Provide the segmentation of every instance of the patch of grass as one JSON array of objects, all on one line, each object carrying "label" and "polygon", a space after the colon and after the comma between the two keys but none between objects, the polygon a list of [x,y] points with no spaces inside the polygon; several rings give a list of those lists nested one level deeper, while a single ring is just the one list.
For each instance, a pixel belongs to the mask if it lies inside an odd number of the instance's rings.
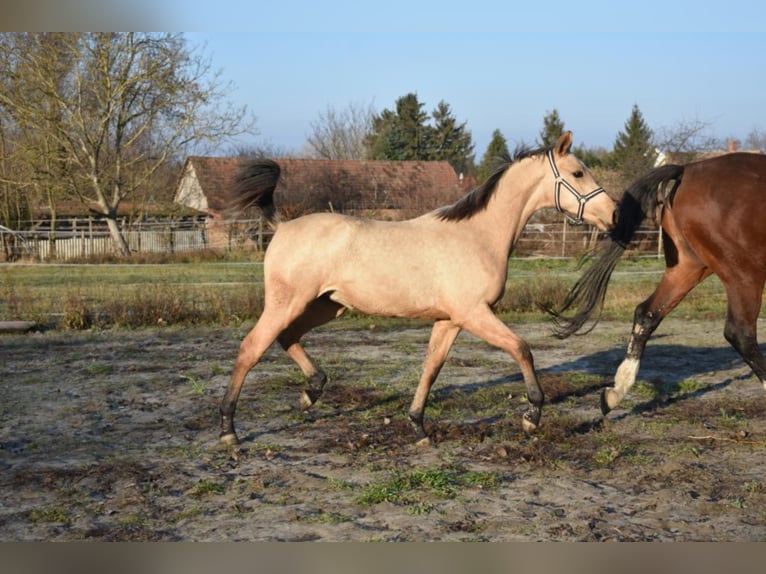
[{"label": "patch of grass", "polygon": [[383,502],[389,502],[397,504],[414,505],[423,503],[422,495],[431,495],[441,498],[454,498],[463,488],[470,487],[488,488],[498,485],[498,478],[494,473],[471,472],[464,471],[458,468],[446,469],[420,469],[407,473],[397,472],[390,478],[382,482],[368,485],[360,495],[355,499],[358,504],[371,505]]},{"label": "patch of grass", "polygon": [[29,520],[34,523],[58,523],[69,524],[70,521],[68,513],[65,509],[54,507],[49,508],[39,509],[34,509],[29,512]]},{"label": "patch of grass", "polygon": [[705,387],[706,385],[697,380],[693,378],[682,380],[677,386],[676,393],[678,395],[688,394],[696,392]]},{"label": "patch of grass", "polygon": [[103,363],[93,362],[86,366],[85,370],[87,374],[92,376],[101,375],[105,375],[110,374],[113,370],[113,366],[107,363]]},{"label": "patch of grass", "polygon": [[188,493],[192,496],[199,498],[208,495],[223,494],[225,491],[225,486],[216,482],[208,480],[202,480],[195,485]]},{"label": "patch of grass", "polygon": [[194,518],[205,514],[202,508],[198,506],[193,506],[183,510],[179,512],[175,515],[175,521],[180,521]]},{"label": "patch of grass", "polygon": [[595,465],[603,467],[609,466],[614,463],[616,459],[620,456],[620,449],[613,446],[603,446],[594,453],[593,457],[593,461]]},{"label": "patch of grass", "polygon": [[741,491],[747,496],[760,496],[766,494],[766,483],[761,480],[751,480],[753,481],[748,481],[742,484]]},{"label": "patch of grass", "polygon": [[408,513],[417,516],[421,516],[429,514],[436,508],[434,504],[430,502],[426,501],[418,502],[413,504],[408,507]]},{"label": "patch of grass", "polygon": [[150,521],[145,516],[139,512],[133,512],[121,517],[119,521],[120,526],[129,530],[136,529],[142,529],[146,528],[150,525]]},{"label": "patch of grass", "polygon": [[352,517],[340,513],[324,511],[318,511],[299,516],[297,519],[300,522],[308,524],[338,524],[353,521]]},{"label": "patch of grass", "polygon": [[197,380],[196,378],[190,375],[181,375],[181,378],[187,380],[190,386],[190,390],[191,394],[199,396],[204,394],[206,389],[206,385],[204,381]]}]

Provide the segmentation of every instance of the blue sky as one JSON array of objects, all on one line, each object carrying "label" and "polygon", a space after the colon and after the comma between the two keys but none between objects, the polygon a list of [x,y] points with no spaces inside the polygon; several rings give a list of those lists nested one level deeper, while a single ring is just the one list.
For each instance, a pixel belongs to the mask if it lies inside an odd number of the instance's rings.
[{"label": "blue sky", "polygon": [[510,143],[535,143],[546,113],[555,107],[579,144],[610,149],[618,132],[622,130],[634,104],[638,105],[647,123],[657,132],[684,122],[705,122],[711,136],[743,139],[753,130],[766,131],[766,34],[754,32],[580,32],[560,33],[526,32],[261,32],[193,33],[188,36],[190,45],[204,45],[215,66],[237,87],[230,95],[232,101],[246,105],[256,116],[261,140],[281,148],[300,150],[321,112],[332,106],[337,112],[351,105],[393,109],[397,98],[414,91],[429,113],[442,100],[447,102],[458,120],[465,121],[473,136],[477,157],[482,157],[494,129],[499,129]]},{"label": "blue sky", "polygon": [[262,2],[227,0],[134,0],[129,9],[116,0],[75,0],[81,11],[72,12],[49,0],[59,11],[34,10],[36,27],[65,29],[70,22],[91,30],[111,27],[186,32],[190,48],[200,46],[233,89],[227,94],[232,103],[246,106],[256,116],[259,135],[248,139],[286,150],[300,151],[320,113],[331,107],[339,112],[351,105],[393,109],[397,98],[414,91],[429,113],[443,99],[459,121],[465,121],[474,138],[476,157],[481,158],[494,130],[498,128],[511,143],[535,143],[545,114],[555,107],[578,144],[610,148],[636,103],[655,132],[685,122],[705,122],[711,137],[744,139],[753,130],[766,130],[766,2],[753,0],[731,0],[708,5],[704,2],[644,0],[640,2],[532,0],[420,1],[388,0],[384,2],[293,0]]}]

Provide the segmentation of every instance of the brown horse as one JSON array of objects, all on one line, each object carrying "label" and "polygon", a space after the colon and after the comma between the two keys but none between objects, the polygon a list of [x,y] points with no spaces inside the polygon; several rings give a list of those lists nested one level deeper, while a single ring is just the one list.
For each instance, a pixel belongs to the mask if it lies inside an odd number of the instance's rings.
[{"label": "brown horse", "polygon": [[555,207],[577,222],[588,221],[605,230],[612,222],[616,203],[595,183],[585,166],[571,152],[572,134],[566,131],[552,149],[524,152],[495,172],[483,184],[454,203],[407,221],[385,222],[329,213],[316,213],[278,224],[272,196],[280,174],[279,166],[271,160],[256,160],[241,172],[232,205],[235,210],[257,205],[277,228],[264,259],[265,300],[262,316],[242,342],[221,407],[221,442],[234,445],[238,442],[233,423],[236,405],[245,377],[272,343],[276,340],[306,375],[309,388],[302,393],[301,407],[308,408],[319,398],[327,378],[300,345],[301,337],[311,329],[329,321],[349,309],[380,316],[434,319],[434,323],[419,385],[408,413],[419,439],[426,437],[423,421],[426,398],[461,328],[506,351],[521,366],[530,405],[522,420],[526,431],[534,430],[539,422],[543,397],[528,344],[505,326],[492,312],[492,306],[503,296],[510,255],[529,217],[541,208]]},{"label": "brown horse", "polygon": [[[614,387],[605,389],[601,398],[601,409],[605,415],[619,404],[635,381],[647,341],[663,319],[695,286],[712,274],[717,275],[725,288],[728,305],[724,336],[766,387],[766,363],[758,347],[756,328],[766,277],[766,226],[760,217],[766,198],[766,156],[747,153],[733,153],[681,166],[673,165],[656,168],[632,184],[619,203],[616,225],[602,254],[575,284],[562,308],[554,312],[558,326],[557,334],[563,338],[580,330],[596,308],[601,310],[611,273],[636,229],[646,217],[657,216],[662,228],[666,267],[663,277],[654,292],[635,309],[634,322],[625,357],[615,375]],[[575,306],[579,309],[572,318],[565,319],[562,313]]]}]

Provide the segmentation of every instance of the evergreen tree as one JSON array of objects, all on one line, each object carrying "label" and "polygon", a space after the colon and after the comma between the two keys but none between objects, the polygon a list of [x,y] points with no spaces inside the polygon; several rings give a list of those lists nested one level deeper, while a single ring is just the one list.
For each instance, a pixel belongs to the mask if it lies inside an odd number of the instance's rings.
[{"label": "evergreen tree", "polygon": [[429,159],[447,161],[452,165],[457,174],[465,174],[473,168],[473,146],[471,134],[466,128],[465,122],[459,124],[452,114],[449,105],[442,100],[432,112],[434,124],[428,134],[429,154]]},{"label": "evergreen tree", "polygon": [[[442,100],[433,112],[432,117],[423,111],[424,104],[419,101],[416,94],[410,93],[396,100],[396,112],[386,109],[372,119],[372,133],[365,139],[369,159],[386,160],[417,160],[448,161],[458,174],[470,172],[474,169],[473,146],[471,134],[467,129],[465,122],[459,123],[454,117],[449,105]],[[433,125],[427,123],[433,118]]]},{"label": "evergreen tree", "polygon": [[653,167],[657,154],[651,142],[653,133],[645,121],[637,104],[634,104],[630,117],[626,122],[624,131],[618,133],[610,159],[610,165],[620,171],[624,178],[631,181]]},{"label": "evergreen tree", "polygon": [[564,131],[564,123],[561,119],[556,108],[549,112],[548,112],[544,118],[544,124],[539,136],[539,146],[546,148],[552,148],[557,142],[559,138]]},{"label": "evergreen tree", "polygon": [[429,135],[429,129],[426,123],[429,119],[428,114],[422,110],[424,104],[418,101],[417,95],[412,92],[396,100],[396,112],[386,109],[379,115],[373,118],[373,132],[367,140],[370,159],[403,160],[419,160],[428,159]]},{"label": "evergreen tree", "polygon": [[477,177],[479,181],[483,181],[493,173],[499,162],[510,156],[506,138],[502,134],[497,128],[492,134],[492,138],[482,159],[477,171]]}]

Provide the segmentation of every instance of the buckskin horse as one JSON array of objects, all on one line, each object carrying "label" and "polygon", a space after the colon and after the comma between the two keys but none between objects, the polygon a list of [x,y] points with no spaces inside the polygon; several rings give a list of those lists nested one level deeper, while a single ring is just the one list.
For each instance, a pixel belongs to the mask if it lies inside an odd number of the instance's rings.
[{"label": "buckskin horse", "polygon": [[[727,298],[727,313],[723,335],[766,387],[766,363],[758,347],[756,325],[760,311],[766,274],[766,226],[760,215],[766,202],[766,155],[739,152],[681,165],[667,165],[652,170],[631,184],[618,204],[617,222],[610,234],[611,240],[571,289],[561,308],[553,311],[557,336],[564,338],[580,331],[596,309],[602,310],[609,279],[614,268],[638,227],[647,217],[657,217],[661,226],[666,268],[658,286],[648,298],[637,306],[625,357],[616,371],[613,388],[604,388],[601,397],[601,410],[605,416],[619,404],[634,383],[648,339],[662,321],[695,286],[714,273],[722,281]],[[574,308],[578,309],[572,317],[564,317],[563,313]]]},{"label": "buckskin horse", "polygon": [[272,197],[280,175],[279,165],[271,160],[255,160],[243,168],[233,189],[231,205],[234,212],[257,206],[276,230],[264,256],[264,309],[256,325],[242,341],[220,409],[222,444],[238,444],[234,423],[236,404],[246,376],[273,342],[277,341],[302,371],[309,382],[301,397],[301,408],[309,408],[320,396],[328,378],[299,344],[303,334],[351,309],[374,315],[407,318],[426,318],[434,320],[420,380],[408,414],[418,440],[428,439],[423,423],[426,398],[459,332],[463,329],[507,352],[519,364],[526,386],[529,405],[522,419],[523,428],[530,433],[538,426],[544,399],[528,344],[497,318],[491,309],[504,293],[510,254],[531,214],[543,208],[556,208],[577,223],[587,221],[604,230],[611,226],[616,203],[597,185],[584,164],[571,153],[572,135],[566,131],[552,148],[520,153],[492,174],[485,182],[454,203],[406,221],[379,221],[332,213],[311,214],[280,223]]}]

